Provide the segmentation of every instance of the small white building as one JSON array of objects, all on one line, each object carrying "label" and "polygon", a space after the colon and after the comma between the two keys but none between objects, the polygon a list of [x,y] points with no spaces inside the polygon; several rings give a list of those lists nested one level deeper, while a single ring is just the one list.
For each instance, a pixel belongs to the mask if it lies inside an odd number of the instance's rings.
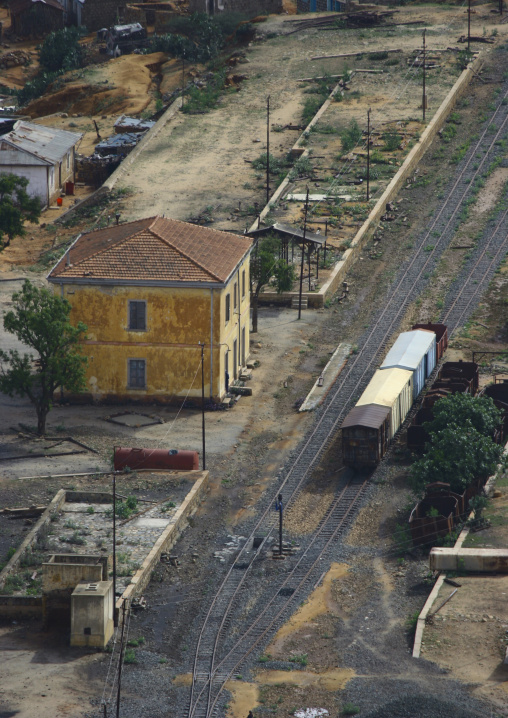
[{"label": "small white building", "polygon": [[83,134],[49,127],[20,120],[15,125],[12,131],[0,137],[0,174],[15,174],[28,179],[27,193],[32,196],[38,196],[41,200],[43,207],[49,206],[60,193],[62,188],[67,181],[74,181],[75,167],[75,152],[77,144],[81,141]]}]

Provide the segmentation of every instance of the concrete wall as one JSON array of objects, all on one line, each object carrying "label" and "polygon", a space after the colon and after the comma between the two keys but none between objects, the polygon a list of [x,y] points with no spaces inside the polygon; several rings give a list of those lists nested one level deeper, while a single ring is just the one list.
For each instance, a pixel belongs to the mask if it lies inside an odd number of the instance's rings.
[{"label": "concrete wall", "polygon": [[65,501],[66,493],[64,489],[60,489],[57,493],[37,522],[25,538],[11,559],[0,573],[0,592],[4,585],[6,579],[17,567],[26,550],[32,547],[37,541],[38,535],[42,527],[49,523],[54,512],[58,512]]},{"label": "concrete wall", "polygon": [[103,578],[103,567],[101,563],[83,563],[77,561],[86,558],[78,555],[74,557],[74,563],[67,562],[63,563],[53,561],[42,564],[42,593],[61,596],[70,596],[78,583],[82,581],[91,582],[100,582]]},{"label": "concrete wall", "polygon": [[43,601],[42,597],[10,596],[0,596],[0,616],[5,619],[20,619],[41,618],[43,611]]},{"label": "concrete wall", "polygon": [[479,573],[508,573],[508,549],[448,548],[435,547],[431,549],[430,556],[430,571],[465,571]]},{"label": "concrete wall", "polygon": [[253,18],[258,15],[267,14],[275,14],[283,12],[282,0],[189,0],[189,9],[191,13],[196,12],[216,14],[231,12],[242,13]]},{"label": "concrete wall", "polygon": [[[152,573],[159,562],[162,552],[169,552],[185,529],[189,518],[197,509],[203,498],[207,488],[209,475],[207,471],[202,472],[195,472],[198,477],[193,486],[171,520],[171,522],[163,532],[142,564],[140,568],[131,579],[131,582],[124,592],[121,598],[116,601],[116,611],[120,610],[124,599],[129,600],[140,595],[149,583]],[[187,471],[186,475],[187,479],[191,474]]]},{"label": "concrete wall", "polygon": [[84,646],[105,647],[112,636],[114,631],[113,620],[113,581],[103,581],[96,584],[96,591],[89,591],[86,584],[78,585],[71,596],[71,646]]},{"label": "concrete wall", "polygon": [[123,11],[128,0],[85,0],[84,5],[81,5],[78,0],[74,0],[74,17],[78,24],[87,28],[88,31],[93,31],[116,24],[119,20],[123,22]]}]

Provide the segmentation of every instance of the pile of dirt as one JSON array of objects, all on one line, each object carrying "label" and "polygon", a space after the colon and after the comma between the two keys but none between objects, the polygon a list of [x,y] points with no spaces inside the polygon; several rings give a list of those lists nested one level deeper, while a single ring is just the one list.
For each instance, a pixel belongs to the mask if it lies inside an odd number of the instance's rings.
[{"label": "pile of dirt", "polygon": [[[97,83],[85,83],[78,80],[72,82],[71,77],[59,79],[49,87],[45,95],[31,103],[24,109],[32,118],[40,117],[58,112],[87,115],[124,113],[136,115],[146,109],[152,99],[153,81],[167,56],[163,53],[153,53],[148,55],[127,55],[112,60],[100,68],[100,76],[106,78]],[[65,84],[61,89],[56,89],[61,81]]]}]

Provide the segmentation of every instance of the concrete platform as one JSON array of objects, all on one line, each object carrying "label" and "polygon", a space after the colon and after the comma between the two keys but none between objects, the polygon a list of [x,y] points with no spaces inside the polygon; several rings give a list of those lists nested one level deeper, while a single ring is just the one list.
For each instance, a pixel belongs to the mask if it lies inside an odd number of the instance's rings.
[{"label": "concrete platform", "polygon": [[321,404],[337,377],[344,367],[351,351],[351,344],[340,343],[322,372],[323,382],[322,386],[319,386],[319,377],[315,383],[299,410],[300,412],[311,411]]}]

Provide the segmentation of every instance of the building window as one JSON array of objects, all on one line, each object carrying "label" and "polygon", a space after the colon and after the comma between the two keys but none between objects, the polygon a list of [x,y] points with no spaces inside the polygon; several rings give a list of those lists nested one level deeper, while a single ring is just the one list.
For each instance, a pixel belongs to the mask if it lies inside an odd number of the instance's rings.
[{"label": "building window", "polygon": [[242,273],[242,298],[246,297],[245,296],[245,270],[243,270]]},{"label": "building window", "polygon": [[135,388],[142,389],[146,388],[146,361],[141,359],[128,359],[128,384],[129,388]]},{"label": "building window", "polygon": [[67,168],[69,171],[70,167],[70,153],[68,153],[67,156]]},{"label": "building window", "polygon": [[226,296],[225,313],[225,322],[227,323],[230,319],[230,295],[229,292]]},{"label": "building window", "polygon": [[234,309],[238,308],[237,307],[237,284],[235,281],[234,286],[234,290],[233,294],[234,300]]},{"label": "building window", "polygon": [[129,330],[146,331],[146,301],[129,301]]}]

